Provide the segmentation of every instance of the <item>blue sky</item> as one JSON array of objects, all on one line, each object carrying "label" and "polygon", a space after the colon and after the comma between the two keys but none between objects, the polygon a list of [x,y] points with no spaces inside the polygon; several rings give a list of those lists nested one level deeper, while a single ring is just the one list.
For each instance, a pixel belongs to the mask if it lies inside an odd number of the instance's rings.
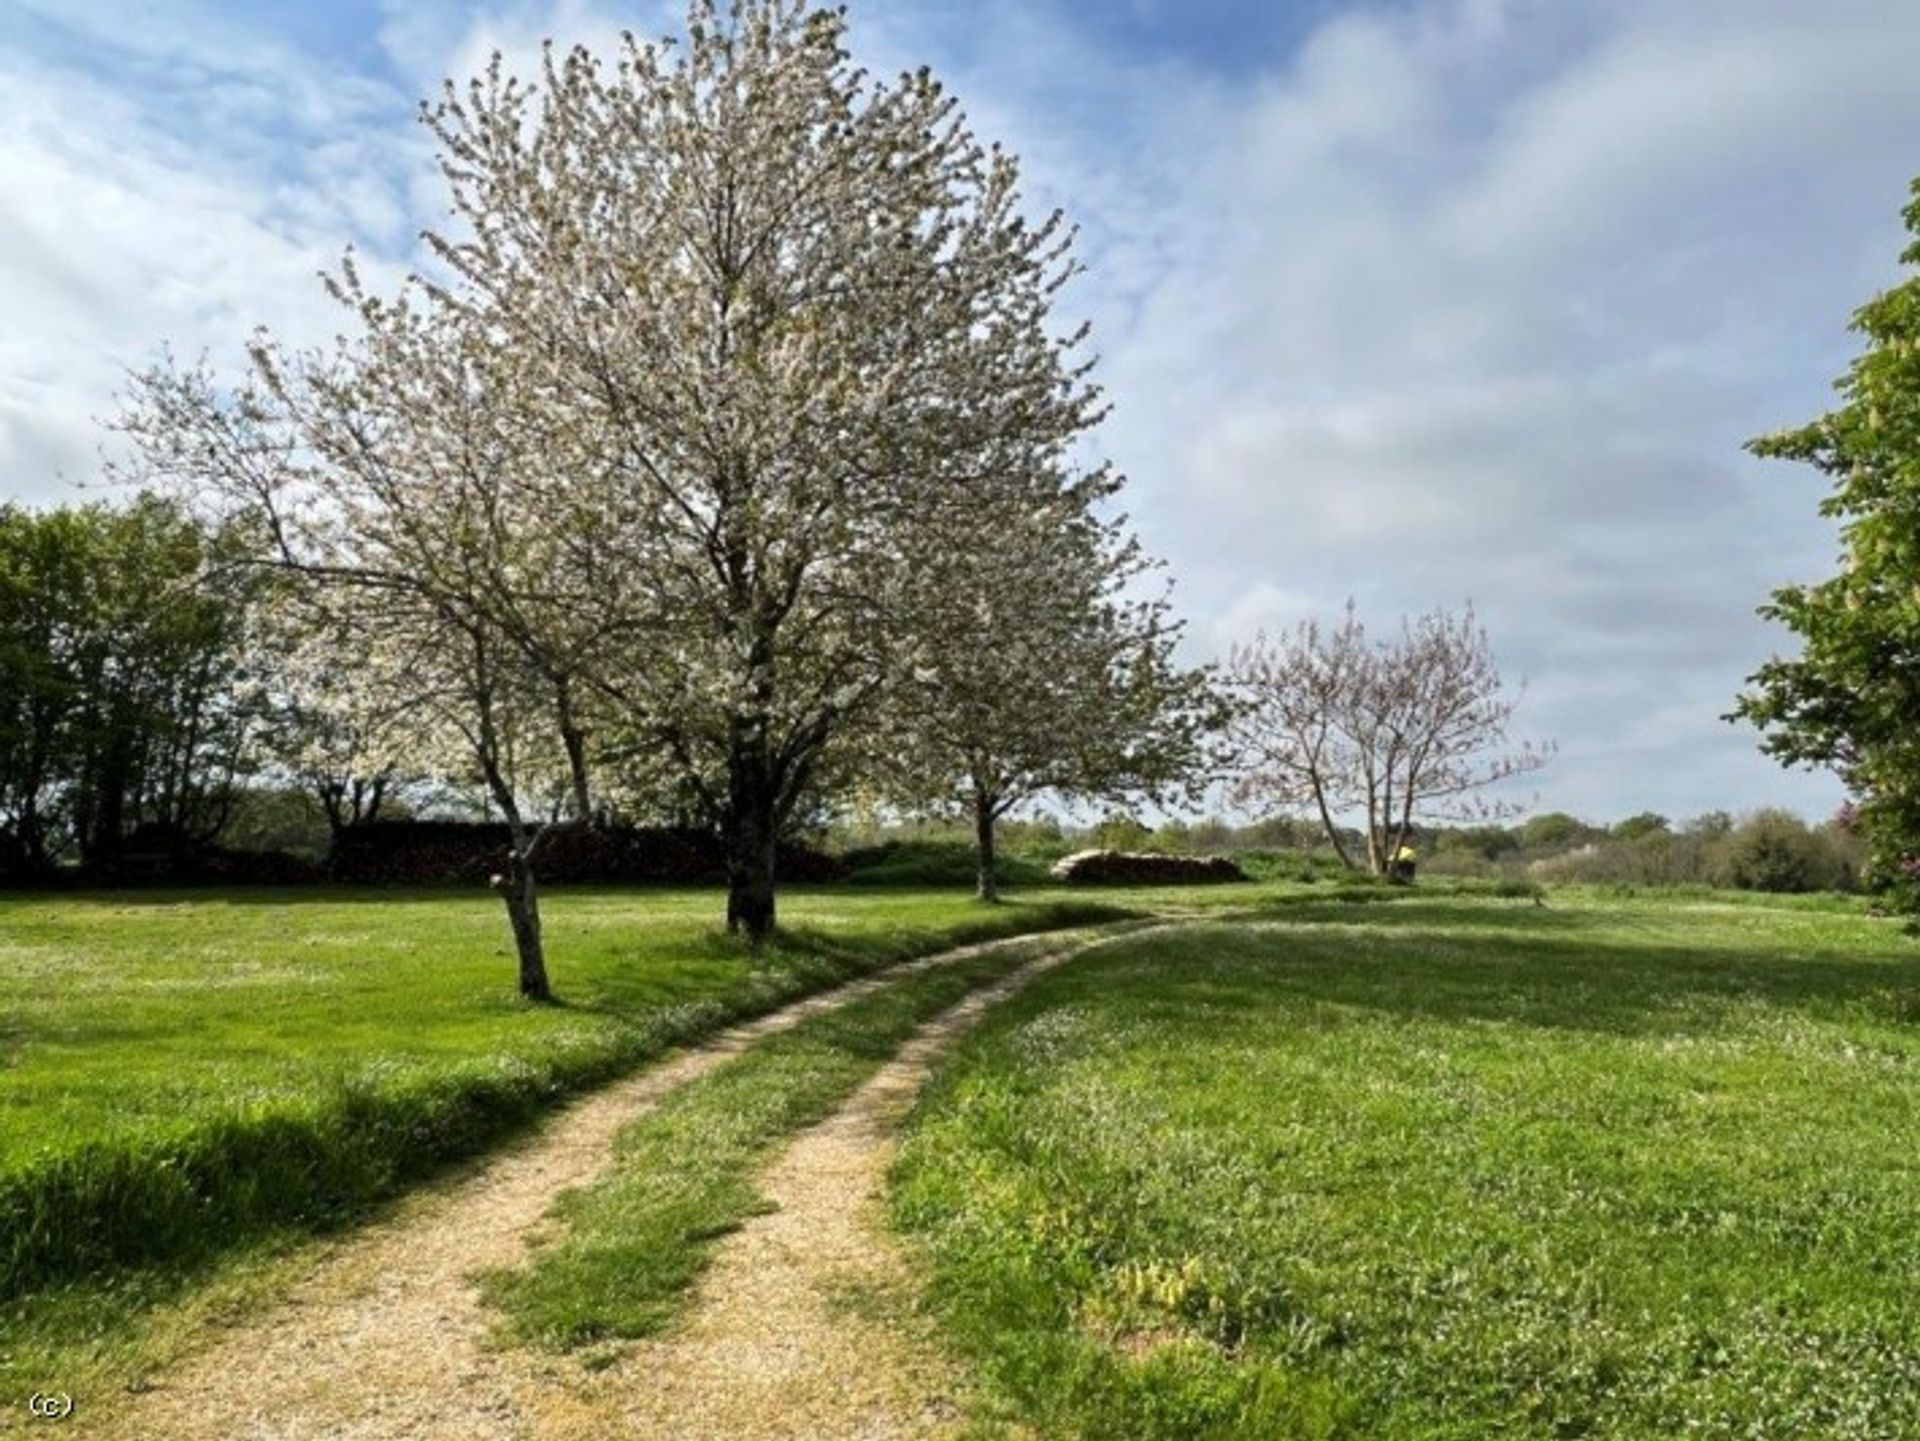
[{"label": "blue sky", "polygon": [[[1562,743],[1539,800],[1596,817],[1778,803],[1819,814],[1839,799],[1831,779],[1779,772],[1722,715],[1745,674],[1783,641],[1752,615],[1770,586],[1829,570],[1834,554],[1812,475],[1748,460],[1742,440],[1817,412],[1852,348],[1845,320],[1867,294],[1898,279],[1899,211],[1920,162],[1920,7],[1909,0],[1399,0],[1390,4],[1317,0],[850,0],[857,56],[877,71],[931,62],[982,128],[1024,156],[1034,205],[1064,205],[1082,225],[1089,272],[1069,301],[1093,322],[1115,411],[1101,445],[1132,478],[1130,512],[1177,578],[1196,658],[1216,654],[1234,638],[1356,601],[1370,618],[1473,599],[1511,672],[1528,678],[1524,728]],[[603,45],[623,27],[659,34],[674,25],[675,0],[348,1],[0,0],[0,305],[0,496],[51,501],[93,474],[118,378],[165,343],[230,364],[259,323],[297,342],[324,339],[339,323],[314,278],[351,242],[375,274],[402,274],[442,205],[413,106],[445,76],[469,74],[495,46],[524,59],[544,36]]]}]

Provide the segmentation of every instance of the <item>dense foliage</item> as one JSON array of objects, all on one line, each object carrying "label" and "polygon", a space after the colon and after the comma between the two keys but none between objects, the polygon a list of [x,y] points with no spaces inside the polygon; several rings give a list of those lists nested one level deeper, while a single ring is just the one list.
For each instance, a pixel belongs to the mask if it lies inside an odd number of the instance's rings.
[{"label": "dense foliage", "polygon": [[[1784,761],[1834,767],[1857,797],[1857,825],[1872,846],[1878,879],[1910,909],[1920,908],[1920,639],[1920,273],[1871,300],[1855,314],[1853,326],[1867,346],[1838,385],[1843,404],[1809,425],[1759,439],[1751,447],[1756,454],[1810,463],[1834,482],[1821,513],[1842,523],[1843,556],[1840,573],[1818,584],[1789,586],[1777,592],[1763,613],[1791,628],[1803,645],[1799,657],[1775,660],[1759,670],[1736,712],[1766,730],[1766,748]],[[1915,239],[1902,256],[1903,264],[1920,267],[1920,181],[1905,217]]]},{"label": "dense foliage", "polygon": [[[426,885],[485,882],[499,867],[511,844],[508,828],[501,824],[435,821],[371,822],[350,826],[336,833],[326,869],[329,879],[350,884]],[[561,832],[539,856],[538,872],[541,882],[714,884],[725,882],[726,850],[718,833],[700,828],[638,828],[613,824]],[[849,871],[837,858],[796,843],[782,842],[777,854],[778,875],[786,882],[813,883],[844,879]]]},{"label": "dense foliage", "polygon": [[1605,831],[1590,827],[1579,840],[1542,851],[1514,850],[1492,864],[1477,864],[1479,853],[1450,845],[1444,836],[1431,869],[1439,873],[1478,874],[1524,867],[1527,875],[1553,883],[1604,883],[1651,886],[1701,886],[1781,893],[1854,890],[1861,884],[1863,855],[1858,839],[1839,821],[1814,826],[1782,810],[1764,809],[1737,820],[1723,813],[1709,813],[1678,825],[1647,826],[1637,817]]},{"label": "dense foliage", "polygon": [[44,877],[62,862],[78,861],[99,872],[120,866],[136,838],[142,851],[174,855],[211,841],[222,828],[249,760],[249,743],[259,720],[244,673],[248,582],[222,566],[232,542],[197,525],[176,505],[145,495],[125,505],[92,504],[39,511],[0,506],[0,871]]},{"label": "dense foliage", "polygon": [[1042,797],[1078,802],[1191,799],[1207,778],[1226,708],[1207,670],[1182,667],[1174,654],[1183,632],[1165,595],[1142,599],[1136,593],[1152,567],[1120,519],[1100,514],[1122,488],[1119,477],[1103,470],[1063,486],[1046,463],[1026,473],[990,476],[916,522],[928,534],[907,585],[909,613],[923,619],[912,631],[911,657],[877,700],[875,765],[880,793],[908,809],[965,816],[974,833],[977,892],[984,901],[997,898],[996,846],[1001,825],[1010,814]]}]

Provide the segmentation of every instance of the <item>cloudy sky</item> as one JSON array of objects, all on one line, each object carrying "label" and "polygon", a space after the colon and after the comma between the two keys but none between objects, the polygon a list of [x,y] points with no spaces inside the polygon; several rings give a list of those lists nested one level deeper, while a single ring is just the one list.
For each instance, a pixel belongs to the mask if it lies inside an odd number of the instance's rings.
[{"label": "cloudy sky", "polygon": [[[1752,614],[1772,585],[1828,571],[1834,553],[1813,475],[1745,458],[1743,439],[1816,413],[1852,350],[1845,321],[1859,301],[1898,278],[1899,211],[1920,164],[1920,4],[1902,0],[851,0],[858,56],[877,70],[929,61],[956,88],[977,125],[1025,157],[1035,206],[1064,205],[1082,225],[1090,272],[1071,302],[1093,319],[1115,412],[1103,446],[1132,478],[1132,516],[1176,576],[1196,655],[1353,599],[1377,623],[1432,605],[1475,602],[1511,675],[1527,678],[1524,730],[1561,742],[1539,802],[1596,817],[1779,804],[1821,814],[1839,798],[1830,778],[1782,773],[1721,717],[1745,674],[1783,641]],[[661,33],[676,7],[658,0],[0,0],[0,498],[60,499],[98,472],[99,428],[123,372],[160,348],[230,360],[256,324],[298,341],[329,336],[337,322],[314,277],[349,244],[399,272],[443,207],[413,108],[445,75],[468,75],[494,46],[525,55],[544,36],[602,44],[624,27]]]}]

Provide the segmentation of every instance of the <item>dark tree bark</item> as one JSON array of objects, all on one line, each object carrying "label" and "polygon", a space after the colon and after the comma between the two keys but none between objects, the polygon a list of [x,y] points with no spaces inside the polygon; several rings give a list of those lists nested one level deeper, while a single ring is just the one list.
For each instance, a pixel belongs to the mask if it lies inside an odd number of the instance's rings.
[{"label": "dark tree bark", "polygon": [[567,759],[571,802],[575,818],[582,821],[590,820],[592,808],[585,732],[577,721],[570,682],[563,678],[554,681],[558,727]]},{"label": "dark tree bark", "polygon": [[92,777],[91,815],[82,836],[83,862],[87,866],[109,865],[120,857],[125,834],[128,793],[132,782],[133,763],[130,741],[122,728],[117,724],[109,735]]},{"label": "dark tree bark", "polygon": [[312,783],[312,794],[321,802],[332,837],[336,843],[345,831],[361,825],[370,825],[378,820],[390,781],[387,774],[370,777],[354,777],[349,780],[325,779]]},{"label": "dark tree bark", "polygon": [[983,789],[976,788],[974,799],[977,871],[977,898],[984,902],[996,904],[1000,898],[996,868],[996,799]]},{"label": "dark tree bark", "polygon": [[736,747],[730,766],[729,804],[726,831],[729,894],[727,915],[729,931],[744,932],[756,946],[770,936],[776,924],[775,867],[777,841],[777,795],[763,745],[744,742]]}]

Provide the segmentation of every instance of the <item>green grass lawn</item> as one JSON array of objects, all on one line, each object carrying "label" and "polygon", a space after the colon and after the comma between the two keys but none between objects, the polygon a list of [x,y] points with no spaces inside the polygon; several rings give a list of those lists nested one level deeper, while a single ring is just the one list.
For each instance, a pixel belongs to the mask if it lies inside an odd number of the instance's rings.
[{"label": "green grass lawn", "polygon": [[114,1138],[176,1132],[213,1113],[253,1112],[344,1085],[393,1085],[452,1066],[564,1063],[630,1052],[636,1038],[763,1005],[801,989],[968,934],[1057,924],[1058,893],[992,913],[958,893],[821,890],[783,896],[784,937],[758,958],[719,931],[721,900],[711,891],[557,891],[545,905],[550,962],[563,1005],[529,1008],[516,1000],[510,940],[498,902],[478,893],[354,892],[173,893],[0,898],[0,1175],[44,1153]]},{"label": "green grass lawn", "polygon": [[143,1311],[192,1291],[231,1258],[346,1220],[452,1160],[480,1151],[559,1099],[740,1017],[890,962],[969,939],[1057,927],[1117,914],[1110,901],[1045,894],[988,911],[963,894],[825,889],[783,895],[783,936],[757,955],[720,932],[723,898],[713,891],[558,891],[545,901],[550,960],[562,1005],[530,1008],[514,996],[514,964],[500,906],[484,893],[285,892],[0,896],[0,1398],[93,1350],[114,1348]]},{"label": "green grass lawn", "polygon": [[1044,979],[986,1023],[924,1097],[895,1176],[896,1217],[925,1250],[938,1312],[981,1371],[999,1411],[1050,1438],[1539,1437],[1895,1438],[1920,1435],[1920,945],[1848,903],[1554,894],[1552,905],[1418,894],[1384,906],[1282,898],[1266,922],[1219,922],[1110,945]]}]

